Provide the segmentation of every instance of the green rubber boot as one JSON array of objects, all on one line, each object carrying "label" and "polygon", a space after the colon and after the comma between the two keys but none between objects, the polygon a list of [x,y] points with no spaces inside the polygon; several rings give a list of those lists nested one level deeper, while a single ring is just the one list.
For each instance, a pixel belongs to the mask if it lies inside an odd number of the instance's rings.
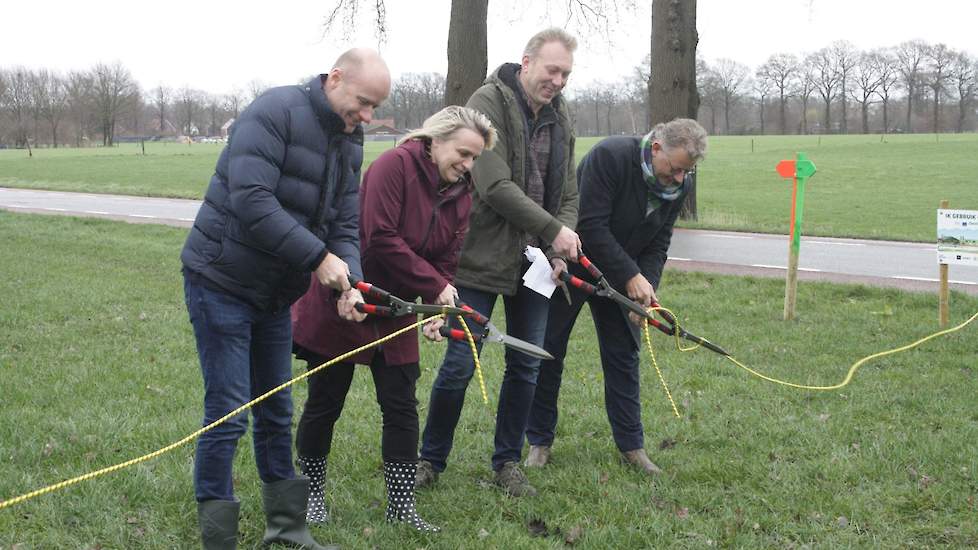
[{"label": "green rubber boot", "polygon": [[292,479],[263,484],[263,497],[266,520],[266,529],[263,541],[265,545],[282,544],[289,547],[310,550],[338,550],[339,546],[324,546],[317,543],[309,531],[306,520],[310,483],[309,477],[302,476]]},{"label": "green rubber boot", "polygon": [[200,526],[202,546],[204,550],[235,550],[237,546],[238,524],[240,505],[239,501],[214,500],[198,502],[198,521]]}]

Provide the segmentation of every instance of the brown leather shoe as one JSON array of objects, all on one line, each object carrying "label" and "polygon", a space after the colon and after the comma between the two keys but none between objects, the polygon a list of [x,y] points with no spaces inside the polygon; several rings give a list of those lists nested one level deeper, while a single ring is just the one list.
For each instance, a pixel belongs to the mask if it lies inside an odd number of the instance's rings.
[{"label": "brown leather shoe", "polygon": [[548,464],[551,452],[551,446],[543,446],[531,445],[524,463],[527,468],[536,467],[542,467]]},{"label": "brown leather shoe", "polygon": [[658,475],[662,473],[662,470],[650,460],[644,448],[640,448],[634,450],[622,452],[622,457],[625,462],[638,468],[651,475]]}]

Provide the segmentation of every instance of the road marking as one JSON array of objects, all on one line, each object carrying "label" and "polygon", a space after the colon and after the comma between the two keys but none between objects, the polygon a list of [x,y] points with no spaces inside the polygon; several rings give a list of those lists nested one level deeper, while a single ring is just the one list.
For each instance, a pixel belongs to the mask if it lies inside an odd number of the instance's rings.
[{"label": "road marking", "polygon": [[177,218],[178,221],[181,221],[192,222],[196,220],[193,218]]},{"label": "road marking", "polygon": [[43,207],[40,209],[52,211],[67,212],[67,210],[63,208],[49,207]]},{"label": "road marking", "polygon": [[691,259],[687,258],[673,257],[669,257],[668,260],[681,261],[692,261]]},{"label": "road marking", "polygon": [[863,243],[842,243],[838,242],[826,241],[810,240],[804,239],[801,241],[805,244],[814,244],[833,245],[840,246],[863,247],[867,245]]},{"label": "road marking", "polygon": [[157,217],[158,216],[147,215],[133,214],[129,214],[126,216],[132,217],[143,218],[152,219],[156,219]]},{"label": "road marking", "polygon": [[929,282],[939,282],[939,279],[931,278],[916,277],[908,276],[892,276],[889,278],[904,280],[920,281]]},{"label": "road marking", "polygon": [[708,234],[709,237],[720,238],[731,239],[750,240],[754,237],[746,236],[725,235],[719,234]]},{"label": "road marking", "polygon": [[102,215],[109,215],[109,212],[101,211],[97,211],[87,210],[83,212],[87,214]]},{"label": "road marking", "polygon": [[783,266],[772,265],[764,264],[751,264],[751,267],[755,267],[773,269],[787,269],[787,267]]},{"label": "road marking", "polygon": [[32,207],[21,205],[3,205],[4,208],[30,208]]},{"label": "road marking", "polygon": [[798,269],[799,271],[812,272],[822,272],[822,270],[813,268],[803,268],[799,267]]}]

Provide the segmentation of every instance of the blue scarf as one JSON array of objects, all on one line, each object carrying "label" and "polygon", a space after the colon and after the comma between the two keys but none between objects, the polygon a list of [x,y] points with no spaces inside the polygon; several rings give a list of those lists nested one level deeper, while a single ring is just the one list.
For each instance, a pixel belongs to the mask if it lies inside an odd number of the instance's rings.
[{"label": "blue scarf", "polygon": [[652,132],[643,137],[640,144],[641,164],[645,180],[652,195],[661,200],[668,201],[673,201],[681,195],[684,189],[687,179],[684,175],[683,183],[674,185],[663,185],[655,175],[652,163],[653,156],[652,153]]}]

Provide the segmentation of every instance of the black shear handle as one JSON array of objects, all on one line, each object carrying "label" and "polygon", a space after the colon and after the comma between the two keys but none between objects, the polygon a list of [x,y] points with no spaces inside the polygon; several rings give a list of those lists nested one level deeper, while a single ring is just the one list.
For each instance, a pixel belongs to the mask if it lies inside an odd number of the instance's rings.
[{"label": "black shear handle", "polygon": [[382,289],[360,279],[354,275],[350,274],[348,278],[351,285],[362,293],[373,297],[383,302],[389,302],[390,298],[390,293]]},{"label": "black shear handle", "polygon": [[488,318],[475,310],[472,307],[461,301],[456,301],[456,307],[460,308],[468,312],[467,316],[471,318],[474,322],[482,326],[484,326],[489,322]]},{"label": "black shear handle", "polygon": [[584,267],[594,279],[599,281],[603,278],[603,274],[584,254],[578,254],[578,263]]},{"label": "black shear handle", "polygon": [[575,287],[589,295],[597,293],[597,288],[593,285],[577,277],[572,275],[566,271],[560,272],[559,278],[565,283]]},{"label": "black shear handle", "polygon": [[[463,329],[451,329],[448,325],[444,325],[439,329],[439,333],[443,336],[451,339],[463,341],[467,341],[467,335]],[[472,334],[474,342],[478,342],[482,339],[482,335],[474,332]]]}]

